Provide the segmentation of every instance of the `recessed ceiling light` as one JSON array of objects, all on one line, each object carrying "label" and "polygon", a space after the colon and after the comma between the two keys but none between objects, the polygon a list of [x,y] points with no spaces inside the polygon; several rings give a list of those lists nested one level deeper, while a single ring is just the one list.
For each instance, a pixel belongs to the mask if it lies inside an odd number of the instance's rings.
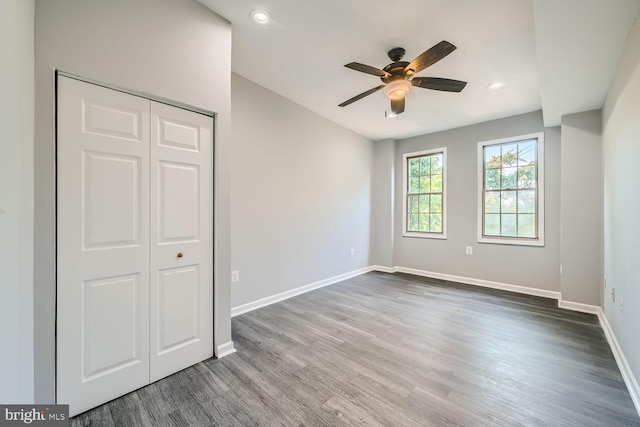
[{"label": "recessed ceiling light", "polygon": [[490,90],[497,90],[501,89],[507,85],[503,82],[499,81],[491,83],[486,87]]},{"label": "recessed ceiling light", "polygon": [[250,12],[250,15],[254,21],[260,24],[267,24],[270,20],[271,18],[269,12],[265,10],[261,9],[255,9]]}]

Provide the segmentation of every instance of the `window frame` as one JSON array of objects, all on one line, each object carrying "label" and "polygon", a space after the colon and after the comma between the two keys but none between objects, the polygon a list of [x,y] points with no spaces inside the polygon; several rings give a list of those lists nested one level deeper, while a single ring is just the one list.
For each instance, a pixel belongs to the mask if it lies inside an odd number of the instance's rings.
[{"label": "window frame", "polygon": [[[477,225],[477,239],[478,243],[482,243],[527,246],[545,246],[545,240],[544,216],[545,208],[545,186],[544,179],[545,175],[544,132],[534,133],[492,140],[478,142],[477,167],[478,186]],[[484,182],[485,178],[484,159],[484,148],[488,146],[515,143],[522,141],[536,139],[537,143],[536,180],[537,184],[536,207],[536,216],[537,238],[516,237],[508,236],[484,236],[484,211],[485,195]]]},{"label": "window frame", "polygon": [[[447,155],[447,148],[444,147],[403,154],[403,209],[402,232],[402,237],[410,237],[447,240],[447,228],[448,222],[447,218],[448,212],[447,199],[448,187],[447,176],[448,172]],[[443,162],[442,167],[443,171],[442,186],[442,233],[430,232],[426,232],[408,231],[408,195],[409,197],[408,188],[409,181],[408,178],[408,162],[410,158],[429,156],[427,155],[442,154]]]}]

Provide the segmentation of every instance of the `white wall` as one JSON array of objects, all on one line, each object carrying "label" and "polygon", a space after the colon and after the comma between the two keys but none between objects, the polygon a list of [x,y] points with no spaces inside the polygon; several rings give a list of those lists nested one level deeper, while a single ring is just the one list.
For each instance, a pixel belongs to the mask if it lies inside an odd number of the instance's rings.
[{"label": "white wall", "polygon": [[395,141],[391,139],[379,141],[374,144],[374,154],[372,184],[372,210],[371,245],[371,264],[387,267],[393,267],[393,251],[395,235],[394,213],[395,199],[394,187],[395,171]]},{"label": "white wall", "polygon": [[36,208],[35,239],[35,263],[36,401],[49,403],[53,398],[54,375],[55,219],[55,197],[54,70],[58,69],[88,78],[198,107],[216,113],[215,146],[215,203],[216,215],[214,240],[215,320],[215,344],[220,345],[230,340],[230,144],[230,87],[231,31],[230,24],[194,0],[55,0],[37,0],[36,5],[36,53],[35,204]]},{"label": "white wall", "polygon": [[0,209],[7,209],[5,213],[0,212],[0,334],[2,343],[0,347],[0,402],[4,404],[15,403],[32,403],[34,398],[33,381],[33,203],[34,190],[33,185],[34,65],[34,0],[1,0],[0,5],[0,56],[3,60],[0,71],[0,127],[2,134],[0,141]]},{"label": "white wall", "polygon": [[562,269],[561,284],[562,300],[597,306],[601,306],[602,266],[602,220],[603,214],[602,201],[601,110],[562,116],[561,137],[561,259]]},{"label": "white wall", "polygon": [[[238,75],[232,74],[233,153],[232,172],[232,269],[240,271],[240,282],[232,284],[232,306],[236,307],[266,297],[368,266],[369,255],[372,142]],[[355,248],[355,256],[350,255],[350,248]]]},{"label": "white wall", "polygon": [[[560,132],[559,128],[543,128],[542,115],[540,111],[397,141],[395,153],[395,233],[394,264],[398,266],[535,288],[550,291],[560,291]],[[477,177],[477,142],[527,134],[545,132],[545,247],[519,246],[477,243],[478,190]],[[448,236],[447,240],[402,237],[402,163],[404,154],[439,147],[447,147],[448,177]],[[465,246],[473,247],[473,255],[465,255]]]},{"label": "white wall", "polygon": [[[640,48],[640,21],[637,17],[626,44],[625,50],[603,108],[603,134],[602,138],[604,162],[604,273],[607,283],[603,297],[605,314],[616,336],[636,379],[640,379],[640,245],[640,177],[639,170],[640,148]],[[616,298],[614,302],[610,292],[615,286]],[[624,312],[619,308],[624,300]]]}]

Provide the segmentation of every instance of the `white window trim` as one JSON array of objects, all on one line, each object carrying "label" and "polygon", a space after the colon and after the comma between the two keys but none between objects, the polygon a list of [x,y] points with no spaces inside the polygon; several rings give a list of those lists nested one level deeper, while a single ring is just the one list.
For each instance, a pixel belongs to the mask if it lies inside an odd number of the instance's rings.
[{"label": "white window trim", "polygon": [[[544,246],[545,234],[544,223],[545,202],[544,179],[545,175],[544,168],[545,164],[544,137],[544,132],[530,134],[493,140],[478,142],[478,203],[477,207],[478,217],[477,230],[479,243],[501,244],[506,245],[537,246]],[[490,145],[521,141],[535,138],[538,142],[537,181],[538,191],[537,218],[538,239],[532,239],[501,237],[491,238],[483,236],[483,198],[484,194],[483,190],[484,176],[484,147]]]},{"label": "white window trim", "polygon": [[[403,237],[411,237],[431,239],[447,239],[448,212],[447,201],[448,188],[447,177],[448,172],[447,157],[447,148],[445,147],[416,152],[406,153],[403,156],[403,212],[402,233]],[[408,163],[408,158],[428,155],[438,153],[443,153],[443,202],[442,233],[416,232],[407,231],[407,203],[408,173],[407,167]]]}]

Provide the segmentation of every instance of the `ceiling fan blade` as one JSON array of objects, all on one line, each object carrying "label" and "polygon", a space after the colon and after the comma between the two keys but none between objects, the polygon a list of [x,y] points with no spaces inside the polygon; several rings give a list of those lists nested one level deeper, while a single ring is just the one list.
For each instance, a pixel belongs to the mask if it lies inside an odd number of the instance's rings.
[{"label": "ceiling fan blade", "polygon": [[405,67],[405,73],[412,69],[414,74],[415,74],[439,61],[454,51],[457,47],[452,44],[443,40],[426,51],[413,60],[410,64]]},{"label": "ceiling fan blade", "polygon": [[347,64],[343,66],[354,70],[373,75],[380,77],[389,77],[390,74],[380,69],[370,66],[355,62]]},{"label": "ceiling fan blade", "polygon": [[339,107],[344,107],[367,96],[383,88],[386,85],[381,85],[374,88],[364,92],[351,98],[343,103],[339,104]]},{"label": "ceiling fan blade", "polygon": [[405,98],[400,98],[402,99],[391,99],[391,109],[394,114],[399,114],[404,112],[405,106]]},{"label": "ceiling fan blade", "polygon": [[461,92],[466,86],[467,82],[456,80],[443,78],[429,77],[414,77],[411,81],[412,85],[417,87],[441,91],[454,92]]}]

